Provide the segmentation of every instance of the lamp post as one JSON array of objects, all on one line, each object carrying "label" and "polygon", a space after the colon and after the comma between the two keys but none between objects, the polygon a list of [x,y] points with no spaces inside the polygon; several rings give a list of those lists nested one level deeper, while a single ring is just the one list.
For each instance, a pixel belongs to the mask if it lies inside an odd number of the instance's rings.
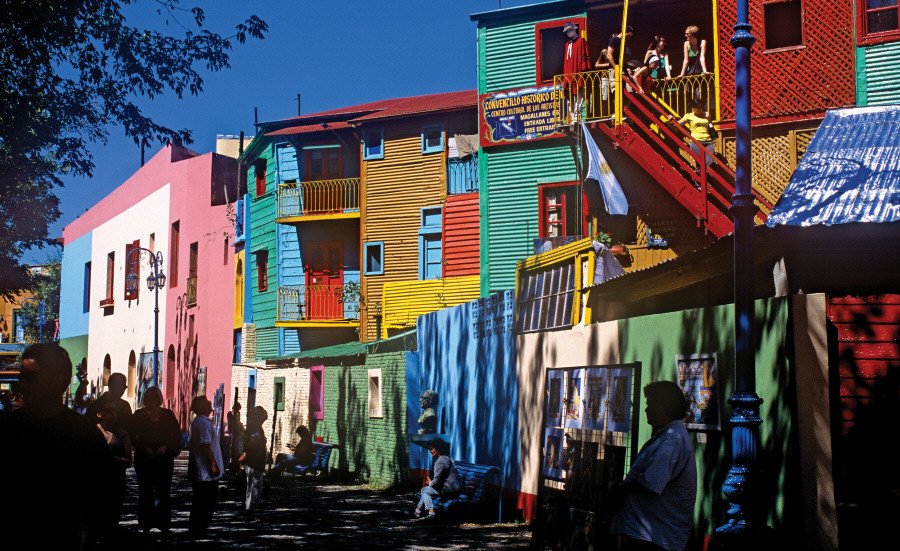
[{"label": "lamp post", "polygon": [[[34,305],[37,309],[36,323],[38,327],[38,343],[42,343],[43,328],[46,322],[46,307],[44,299],[39,299],[35,297],[27,297],[20,302],[20,306],[24,308],[30,304]],[[26,318],[23,317],[23,326],[27,327],[28,323]]]},{"label": "lamp post", "polygon": [[166,276],[162,271],[163,259],[161,251],[155,252],[143,247],[135,247],[130,250],[125,264],[131,266],[125,279],[126,290],[131,293],[137,292],[140,284],[137,268],[139,264],[141,256],[145,254],[148,256],[148,262],[152,271],[147,277],[146,281],[148,290],[154,291],[155,300],[154,307],[154,336],[153,359],[153,369],[152,386],[158,386],[159,364],[158,328],[159,322],[159,290],[165,288]]},{"label": "lamp post", "polygon": [[736,183],[731,210],[734,222],[735,363],[735,381],[734,392],[728,401],[731,406],[732,463],[723,485],[723,492],[730,503],[726,516],[726,523],[716,529],[716,534],[735,548],[745,548],[762,533],[764,516],[755,498],[759,485],[756,479],[760,441],[760,406],[762,402],[755,389],[755,359],[753,265],[752,236],[755,215],[757,210],[752,193],[751,166],[751,48],[755,41],[749,21],[749,0],[738,0],[735,32],[730,41],[735,50],[736,117],[735,121]]}]

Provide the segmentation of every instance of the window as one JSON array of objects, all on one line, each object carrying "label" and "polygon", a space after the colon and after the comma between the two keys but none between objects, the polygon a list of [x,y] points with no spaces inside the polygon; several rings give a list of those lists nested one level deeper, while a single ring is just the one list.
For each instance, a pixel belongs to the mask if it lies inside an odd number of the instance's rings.
[{"label": "window", "polygon": [[317,147],[304,149],[303,156],[304,181],[309,182],[323,180],[339,179],[343,177],[341,148],[337,147]]},{"label": "window", "polygon": [[309,393],[310,419],[324,420],[324,366],[315,366],[310,368],[310,384]]},{"label": "window", "polygon": [[765,49],[770,50],[802,46],[803,42],[802,23],[803,23],[802,4],[800,0],[781,1],[763,5],[765,30]]},{"label": "window", "polygon": [[383,417],[382,402],[382,376],[381,369],[368,369],[368,410],[370,418],[379,418]]},{"label": "window", "polygon": [[525,332],[551,328],[565,327],[572,325],[572,313],[575,283],[574,278],[574,263],[550,268],[525,274],[520,281],[517,309],[517,332]]},{"label": "window", "polygon": [[187,302],[189,306],[195,305],[197,304],[198,278],[198,242],[190,243],[189,250],[189,273],[187,281]]},{"label": "window", "polygon": [[275,411],[285,411],[285,377],[274,377],[274,407]]},{"label": "window", "polygon": [[87,313],[90,309],[90,298],[91,276],[91,262],[87,262],[84,266],[83,300],[83,312]]},{"label": "window", "polygon": [[257,286],[258,292],[264,292],[268,290],[268,251],[258,251],[255,253],[257,268]]},{"label": "window", "polygon": [[857,9],[857,33],[859,37],[859,44],[868,45],[900,40],[900,17],[898,17],[898,0],[858,0]]},{"label": "window", "polygon": [[242,340],[242,330],[238,329],[239,330],[234,330],[233,339],[233,352],[232,363],[237,364],[241,362]]},{"label": "window", "polygon": [[266,172],[267,168],[267,163],[266,159],[257,159],[253,164],[255,176],[256,196],[259,197],[266,193],[266,182],[267,176]]},{"label": "window", "polygon": [[383,260],[384,244],[380,242],[368,242],[364,244],[364,275],[383,275],[384,271]]},{"label": "window", "polygon": [[419,278],[423,280],[441,278],[442,274],[442,211],[442,207],[426,207],[421,210],[421,226],[419,230]]},{"label": "window", "polygon": [[384,159],[384,149],[383,128],[373,128],[371,129],[367,129],[364,134],[364,147],[363,156],[364,160]]},{"label": "window", "polygon": [[106,294],[105,298],[109,301],[113,301],[114,285],[115,257],[115,251],[108,253],[107,260],[106,287]]},{"label": "window", "polygon": [[155,253],[155,233],[151,233],[149,237],[148,244],[148,248],[150,251]]},{"label": "window", "polygon": [[180,221],[176,221],[171,224],[170,241],[169,272],[168,279],[170,288],[173,288],[177,286],[178,278],[178,264],[179,250],[180,228]]},{"label": "window", "polygon": [[563,74],[564,53],[567,37],[562,31],[566,22],[570,21],[578,25],[581,32],[585,29],[585,18],[572,18],[563,20],[535,24],[536,58],[537,84],[552,84],[554,75]]},{"label": "window", "polygon": [[442,152],[444,148],[444,138],[443,125],[436,125],[426,126],[422,128],[421,145],[423,154],[438,152]]},{"label": "window", "polygon": [[[125,274],[126,272],[124,300],[128,301],[138,299],[140,286],[140,252],[132,254],[132,251],[136,250],[140,245],[139,239],[130,244],[126,244],[125,251]],[[132,290],[128,290],[129,280],[136,277],[137,286]]]},{"label": "window", "polygon": [[22,311],[18,309],[12,310],[13,326],[15,329],[15,342],[25,342],[25,321],[24,316]]},{"label": "window", "polygon": [[587,208],[586,199],[583,193],[579,202],[580,185],[565,185],[553,184],[539,187],[539,232],[541,238],[559,238],[569,236],[580,236],[586,233],[585,221]]}]

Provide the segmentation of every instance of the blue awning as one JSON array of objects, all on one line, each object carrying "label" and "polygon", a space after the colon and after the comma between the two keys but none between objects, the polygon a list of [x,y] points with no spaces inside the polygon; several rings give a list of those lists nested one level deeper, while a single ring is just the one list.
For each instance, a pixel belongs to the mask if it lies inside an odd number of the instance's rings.
[{"label": "blue awning", "polygon": [[765,222],[769,227],[792,226],[833,225],[852,223],[886,223],[900,221],[900,105],[854,108],[828,111],[791,179],[783,195]]}]

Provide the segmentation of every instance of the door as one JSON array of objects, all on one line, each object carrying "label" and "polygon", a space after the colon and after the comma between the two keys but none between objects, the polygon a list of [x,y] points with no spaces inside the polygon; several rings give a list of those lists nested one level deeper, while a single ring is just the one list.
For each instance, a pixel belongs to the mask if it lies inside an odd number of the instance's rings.
[{"label": "door", "polygon": [[308,262],[306,266],[306,319],[313,319],[326,320],[343,318],[343,309],[341,300],[343,287],[342,252],[343,248],[341,243],[333,242],[331,243],[314,243],[309,246],[309,251],[306,256]]}]

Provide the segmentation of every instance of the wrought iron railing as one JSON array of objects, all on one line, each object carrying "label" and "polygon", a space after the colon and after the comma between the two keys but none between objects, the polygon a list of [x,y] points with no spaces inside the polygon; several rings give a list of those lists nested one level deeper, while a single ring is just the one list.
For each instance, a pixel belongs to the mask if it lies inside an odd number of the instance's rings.
[{"label": "wrought iron railing", "polygon": [[[606,69],[567,75],[555,75],[554,85],[557,92],[554,103],[554,123],[561,126],[567,125],[576,120],[582,120],[586,122],[613,119],[615,115],[615,92],[617,88],[614,71]],[[668,80],[661,79],[653,81],[644,91],[649,93],[671,113],[680,116],[688,112],[692,101],[696,99],[704,103],[705,109],[715,117],[717,104],[715,74],[710,73],[698,75],[689,75]],[[636,89],[626,76],[626,86],[629,91]]]},{"label": "wrought iron railing", "polygon": [[448,194],[459,194],[476,192],[479,190],[478,167],[478,159],[477,155],[472,155],[464,159],[452,159],[448,160],[447,191]]},{"label": "wrought iron railing", "polygon": [[278,287],[278,321],[303,321],[326,320],[359,319],[359,297],[352,287],[341,285],[296,285]]},{"label": "wrought iron railing", "polygon": [[322,214],[334,214],[359,211],[359,178],[346,178],[348,179],[324,180],[296,183],[284,183],[279,185],[278,196],[278,217],[289,217]]},{"label": "wrought iron railing", "polygon": [[197,275],[190,275],[187,279],[186,300],[188,307],[196,306],[197,302]]}]

